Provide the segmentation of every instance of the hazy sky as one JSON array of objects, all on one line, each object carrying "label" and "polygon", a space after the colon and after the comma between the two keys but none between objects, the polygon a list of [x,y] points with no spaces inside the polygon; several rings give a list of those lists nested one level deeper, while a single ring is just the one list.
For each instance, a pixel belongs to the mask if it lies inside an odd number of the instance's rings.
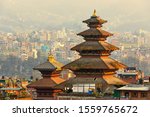
[{"label": "hazy sky", "polygon": [[109,21],[109,25],[115,30],[135,30],[139,28],[144,28],[142,29],[150,30],[150,23],[149,25],[150,17],[150,0],[0,0],[0,30],[4,28],[10,27],[7,25],[11,25],[11,27],[26,27],[22,24],[30,25],[34,25],[40,27],[44,27],[41,25],[51,25],[49,24],[56,25],[54,24],[59,25],[63,23],[70,23],[74,22],[77,23],[81,23],[81,19],[82,20],[89,18],[93,11],[93,9],[97,9],[97,15],[101,16],[103,18],[108,20]]}]

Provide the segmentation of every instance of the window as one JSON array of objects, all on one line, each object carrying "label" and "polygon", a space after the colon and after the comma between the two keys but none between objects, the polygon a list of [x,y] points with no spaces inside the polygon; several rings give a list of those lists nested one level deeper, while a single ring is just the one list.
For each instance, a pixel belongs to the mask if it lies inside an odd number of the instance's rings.
[{"label": "window", "polygon": [[84,84],[84,92],[88,92],[89,90],[90,84]]},{"label": "window", "polygon": [[84,84],[78,84],[79,87],[84,87]]},{"label": "window", "polygon": [[73,92],[83,92],[87,93],[89,90],[89,88],[94,89],[95,89],[95,84],[74,84],[73,87]]},{"label": "window", "polygon": [[80,87],[78,87],[78,92],[84,92],[84,87],[82,86]]},{"label": "window", "polygon": [[73,86],[73,92],[78,92],[78,87],[77,86]]},{"label": "window", "polygon": [[38,93],[39,96],[43,95],[41,94],[43,93]]},{"label": "window", "polygon": [[147,97],[148,96],[147,92],[141,92],[141,97]]},{"label": "window", "polygon": [[129,92],[125,92],[125,94],[124,94],[127,99],[129,96]]},{"label": "window", "polygon": [[132,95],[130,96],[134,97],[138,97],[138,93],[136,92],[132,92]]}]

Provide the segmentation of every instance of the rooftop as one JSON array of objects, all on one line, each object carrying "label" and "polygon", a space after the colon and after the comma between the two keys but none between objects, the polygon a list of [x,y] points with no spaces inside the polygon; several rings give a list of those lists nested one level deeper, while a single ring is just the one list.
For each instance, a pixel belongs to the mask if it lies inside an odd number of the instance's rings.
[{"label": "rooftop", "polygon": [[0,90],[13,90],[18,91],[16,90],[21,90],[23,88],[0,88]]},{"label": "rooftop", "polygon": [[104,41],[87,41],[85,42],[84,42],[72,48],[71,50],[75,50],[79,51],[86,50],[109,50],[113,51],[114,50],[118,50],[119,48]]},{"label": "rooftop", "polygon": [[89,36],[93,36],[104,37],[108,37],[114,35],[110,33],[99,28],[91,28],[89,29],[77,34],[78,35],[85,37]]},{"label": "rooftop", "polygon": [[56,85],[65,81],[64,79],[57,77],[53,77],[55,78],[44,78],[39,80],[32,83],[27,86],[29,88],[54,88],[55,85],[56,87]]},{"label": "rooftop", "polygon": [[134,84],[130,84],[128,85],[127,85],[117,89],[118,90],[122,90],[135,91],[149,91],[150,89],[150,85],[144,85]]},{"label": "rooftop", "polygon": [[91,57],[92,58],[86,57],[82,58],[84,57],[80,58],[64,66],[63,68],[72,70],[87,69],[111,69],[115,70],[116,69],[125,68],[126,66],[124,64],[120,63],[117,61],[111,58],[107,57],[100,57],[102,58],[98,57],[93,58]]},{"label": "rooftop", "polygon": [[52,71],[57,70],[61,70],[61,68],[63,65],[63,64],[55,60],[55,59],[51,54],[48,56],[48,60],[45,62],[34,67],[33,69],[36,70],[47,70]]},{"label": "rooftop", "polygon": [[107,22],[107,21],[102,19],[96,15],[96,10],[94,10],[93,14],[90,19],[85,20],[82,22],[89,24],[98,24],[102,25],[102,24]]},{"label": "rooftop", "polygon": [[64,87],[68,86],[68,87],[74,84],[88,84],[89,83],[91,84],[95,83],[93,84],[98,83],[104,83],[102,84],[106,83],[110,85],[126,85],[127,83],[120,79],[116,77],[111,75],[112,76],[104,76],[101,78],[97,78],[93,77],[93,78],[89,76],[89,78],[78,77],[72,78],[69,79],[55,86],[58,87]]}]

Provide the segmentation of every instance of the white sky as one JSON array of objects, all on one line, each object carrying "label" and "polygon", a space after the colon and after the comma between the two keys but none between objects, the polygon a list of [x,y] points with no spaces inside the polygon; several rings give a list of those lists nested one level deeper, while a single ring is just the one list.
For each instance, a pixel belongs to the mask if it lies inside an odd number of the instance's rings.
[{"label": "white sky", "polygon": [[146,29],[148,28],[150,19],[150,12],[149,14],[150,8],[150,0],[0,0],[0,17],[4,16],[11,17],[19,17],[23,19],[30,19],[34,22],[35,21],[44,22],[48,20],[51,20],[47,17],[50,16],[55,17],[55,21],[60,22],[64,22],[71,21],[82,22],[79,20],[83,20],[89,18],[93,11],[93,9],[97,9],[97,14],[101,16],[101,17],[110,21],[114,27],[122,26],[122,28],[125,24],[128,25],[139,23],[138,24],[140,28],[140,23],[142,28],[146,27]]}]

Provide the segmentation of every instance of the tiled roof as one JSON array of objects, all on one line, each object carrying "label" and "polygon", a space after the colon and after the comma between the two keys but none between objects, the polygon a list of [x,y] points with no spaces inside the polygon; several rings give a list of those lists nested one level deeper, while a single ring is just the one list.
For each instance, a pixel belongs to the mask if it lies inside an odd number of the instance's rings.
[{"label": "tiled roof", "polygon": [[72,48],[71,50],[75,50],[79,51],[80,49],[80,51],[85,50],[113,50],[111,51],[115,50],[119,50],[119,48],[104,41],[87,41],[85,42],[84,42]]},{"label": "tiled roof", "polygon": [[134,84],[137,83],[137,80],[133,78],[121,78],[123,81]]},{"label": "tiled roof", "polygon": [[47,61],[43,63],[38,65],[33,68],[35,70],[55,70],[57,68],[53,65],[48,61]]},{"label": "tiled roof", "polygon": [[59,84],[65,81],[64,79],[57,77],[52,77],[51,79],[57,84]]},{"label": "tiled roof", "polygon": [[93,78],[92,79],[89,75],[89,78],[78,77],[72,78],[69,79],[55,86],[55,87],[59,87],[72,86],[74,84],[89,84],[87,83],[92,84],[98,83],[102,84],[100,83],[105,84],[106,83],[110,85],[124,85],[129,84],[125,82],[118,78],[114,76],[110,75],[111,76],[105,76],[101,78],[95,78],[97,79]]},{"label": "tiled roof", "polygon": [[89,77],[89,78],[76,77],[78,78],[71,78],[55,86],[55,87],[59,87],[72,86],[74,84],[85,84],[92,83],[90,84],[99,83],[107,83],[101,78],[96,78],[98,79],[92,78]]},{"label": "tiled roof", "polygon": [[80,58],[64,66],[63,67],[63,68],[72,70],[87,69],[111,69],[115,70],[116,69],[125,68],[126,66],[124,64],[120,63],[117,61],[111,58],[107,57],[100,57],[102,58],[97,57],[93,58],[83,57],[81,58]]},{"label": "tiled roof", "polygon": [[59,62],[55,60],[52,62],[47,61],[34,67],[33,69],[36,70],[48,70],[52,71],[58,69],[62,69],[60,68],[64,65]]},{"label": "tiled roof", "polygon": [[93,23],[102,24],[107,22],[108,21],[104,20],[97,16],[91,16],[91,18],[83,21],[85,23],[89,24]]},{"label": "tiled roof", "polygon": [[77,34],[78,35],[80,35],[84,37],[89,36],[93,36],[106,37],[108,37],[114,35],[110,33],[99,28],[91,28],[89,29]]},{"label": "tiled roof", "polygon": [[55,88],[53,87],[60,83],[64,82],[66,80],[62,80],[64,79],[57,77],[58,78],[53,77],[55,78],[44,78],[39,80],[32,83],[27,86],[29,88]]},{"label": "tiled roof", "polygon": [[149,91],[150,89],[150,87],[149,86],[139,85],[126,85],[126,86],[119,88],[116,90],[120,90],[131,91]]},{"label": "tiled roof", "polygon": [[103,76],[103,78],[108,84],[115,85],[124,85],[128,84],[128,83],[119,78],[116,77],[111,75],[105,75],[107,76]]}]

